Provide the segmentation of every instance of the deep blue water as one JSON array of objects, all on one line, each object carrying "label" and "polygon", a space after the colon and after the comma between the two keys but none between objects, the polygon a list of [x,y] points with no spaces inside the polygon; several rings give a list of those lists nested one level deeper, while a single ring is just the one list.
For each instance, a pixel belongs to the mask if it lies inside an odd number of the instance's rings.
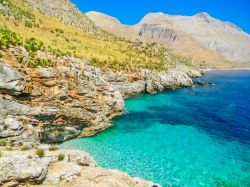
[{"label": "deep blue water", "polygon": [[169,185],[194,187],[203,186],[225,186],[250,187],[250,71],[213,71],[208,73],[200,79],[214,83],[214,86],[194,86],[191,88],[184,88],[153,95],[146,94],[126,100],[126,113],[113,121],[113,127],[101,133],[94,137],[86,138],[81,138],[68,141],[60,146],[64,148],[72,148],[84,150],[90,153],[97,161],[99,165],[108,168],[116,168],[128,172],[131,176],[141,177],[162,184],[164,187]]}]

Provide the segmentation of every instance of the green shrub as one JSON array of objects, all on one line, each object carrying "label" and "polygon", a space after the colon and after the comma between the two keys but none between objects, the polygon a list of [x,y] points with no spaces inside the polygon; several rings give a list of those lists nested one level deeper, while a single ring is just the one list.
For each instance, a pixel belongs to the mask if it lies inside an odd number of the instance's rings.
[{"label": "green shrub", "polygon": [[32,66],[35,67],[47,67],[52,66],[52,62],[51,59],[36,58],[33,63]]},{"label": "green shrub", "polygon": [[30,21],[26,20],[25,22],[25,26],[31,28],[33,27],[33,23]]},{"label": "green shrub", "polygon": [[45,51],[46,49],[43,42],[40,42],[36,40],[36,39],[32,37],[33,38],[26,39],[25,43],[24,44],[25,49],[29,52],[34,52],[34,53],[38,51],[38,50]]},{"label": "green shrub", "polygon": [[24,58],[24,56],[16,56],[17,61],[20,63],[22,63]]},{"label": "green shrub", "polygon": [[57,28],[56,27],[55,31],[62,34],[63,32],[64,34],[64,30]]},{"label": "green shrub", "polygon": [[8,146],[8,147],[5,148],[6,151],[13,151],[13,147]]},{"label": "green shrub", "polygon": [[64,154],[59,154],[58,157],[58,161],[63,161],[65,157]]},{"label": "green shrub", "polygon": [[49,151],[54,151],[58,150],[58,147],[55,145],[53,145],[49,147]]},{"label": "green shrub", "polygon": [[0,58],[3,58],[3,55],[0,51]]},{"label": "green shrub", "polygon": [[20,45],[22,44],[21,39],[21,37],[20,37],[15,33],[11,31],[5,27],[0,27],[0,49],[7,48],[8,48],[12,45]]},{"label": "green shrub", "polygon": [[39,148],[39,149],[36,150],[36,155],[40,158],[44,157],[45,153],[44,149]]},{"label": "green shrub", "polygon": [[4,156],[3,155],[1,151],[0,153],[0,157]]},{"label": "green shrub", "polygon": [[6,142],[3,140],[1,141],[0,142],[0,146],[6,146]]},{"label": "green shrub", "polygon": [[19,142],[18,145],[21,146],[24,144],[21,142]]}]

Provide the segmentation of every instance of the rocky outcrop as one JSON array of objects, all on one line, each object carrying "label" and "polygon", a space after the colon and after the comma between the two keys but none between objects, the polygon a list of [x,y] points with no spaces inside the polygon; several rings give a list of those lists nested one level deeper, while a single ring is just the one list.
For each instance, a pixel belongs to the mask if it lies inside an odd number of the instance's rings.
[{"label": "rocky outcrop", "polygon": [[20,74],[19,72],[15,70],[9,65],[5,63],[0,59],[0,91],[3,92],[8,93],[12,95],[18,95],[23,93],[25,88],[24,79]]},{"label": "rocky outcrop", "polygon": [[147,38],[148,40],[152,42],[156,42],[160,43],[165,42],[165,45],[167,45],[171,44],[177,39],[178,35],[176,31],[170,28],[163,28],[158,26],[160,25],[154,24],[142,24],[140,31],[138,35],[143,38]]},{"label": "rocky outcrop", "polygon": [[[1,75],[0,78],[1,87],[0,91],[1,93],[0,102],[1,106],[0,111],[3,118],[8,119],[8,115],[12,115],[14,119],[17,118],[38,129],[39,138],[44,142],[48,142],[52,143],[61,142],[80,135],[85,136],[90,136],[110,126],[110,121],[113,117],[122,113],[124,109],[124,102],[121,94],[112,87],[108,82],[104,80],[100,73],[100,69],[92,67],[86,62],[70,57],[59,57],[47,54],[52,60],[58,62],[58,66],[51,68],[37,68],[33,69],[20,66],[20,64],[14,64],[10,65],[5,62],[1,61],[0,66]],[[18,51],[12,49],[11,53],[17,55]],[[3,132],[10,134],[11,130],[7,131]],[[24,130],[23,127],[20,132]]]},{"label": "rocky outcrop", "polygon": [[39,143],[40,141],[38,134],[38,130],[34,127],[33,126],[31,120],[30,123],[28,117],[24,116],[15,116],[9,115],[5,117],[3,117],[1,112],[0,119],[0,145],[3,146],[9,145],[12,146],[22,144],[27,144],[29,145]]},{"label": "rocky outcrop", "polygon": [[193,85],[191,77],[197,77],[202,76],[200,72],[194,69],[181,65],[176,65],[176,68],[166,71],[159,72],[155,71],[141,70],[134,74],[128,73],[114,73],[112,72],[104,75],[105,79],[106,80],[113,85],[114,88],[122,93],[123,97],[128,97],[140,94],[141,93],[148,93],[153,94],[162,91],[166,89],[173,89],[181,87],[188,87]]},{"label": "rocky outcrop", "polygon": [[44,150],[44,156],[38,157],[35,149],[31,149],[24,151],[22,151],[17,147],[10,151],[0,146],[1,155],[0,160],[0,185],[4,183],[15,184],[16,186],[21,183],[29,183],[35,186],[73,186],[100,187],[98,186],[122,187],[126,186],[133,187],[142,187],[153,186],[155,183],[136,178],[133,178],[127,174],[116,170],[108,170],[97,166],[96,162],[86,153],[82,151],[70,150],[58,150],[50,151],[48,145],[40,145],[40,149]]},{"label": "rocky outcrop", "polygon": [[[145,70],[141,69],[136,72],[105,72],[98,68],[91,66],[86,62],[72,57],[58,57],[50,53],[39,52],[39,54],[48,58],[54,63],[54,67],[42,68],[29,68],[18,63],[9,64],[1,60],[0,67],[2,73],[0,79],[1,83],[0,108],[2,122],[2,131],[0,134],[2,138],[6,138],[6,144],[17,144],[20,138],[24,138],[26,142],[31,141],[36,142],[40,140],[45,143],[55,143],[62,142],[75,137],[82,136],[90,136],[109,127],[112,118],[123,113],[124,109],[124,102],[123,97],[129,97],[143,92],[150,93],[154,93],[168,89],[190,86],[192,85],[192,77],[200,76],[200,72],[191,68],[179,64],[173,69],[161,72]],[[25,49],[20,50],[19,47],[12,47],[8,55],[17,56],[25,52]],[[9,119],[15,120],[15,124],[20,124],[19,130],[13,130],[8,124]]]}]

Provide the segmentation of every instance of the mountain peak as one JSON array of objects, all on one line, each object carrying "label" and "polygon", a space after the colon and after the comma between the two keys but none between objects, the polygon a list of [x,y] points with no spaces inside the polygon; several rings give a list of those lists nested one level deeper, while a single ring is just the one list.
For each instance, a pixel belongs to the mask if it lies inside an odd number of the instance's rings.
[{"label": "mountain peak", "polygon": [[213,18],[206,12],[203,12],[199,13],[193,16],[199,18],[208,23],[210,23],[211,22]]},{"label": "mountain peak", "polygon": [[201,13],[195,14],[195,17],[205,18],[212,17],[206,12],[199,12]]}]

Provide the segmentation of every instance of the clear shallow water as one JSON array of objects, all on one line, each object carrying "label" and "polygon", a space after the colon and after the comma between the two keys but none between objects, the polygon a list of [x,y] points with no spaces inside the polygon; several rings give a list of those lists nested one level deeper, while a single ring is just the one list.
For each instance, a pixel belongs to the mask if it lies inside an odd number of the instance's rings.
[{"label": "clear shallow water", "polygon": [[97,161],[99,165],[108,168],[116,168],[128,172],[131,176],[141,177],[162,184],[164,187],[170,184],[173,186],[186,186],[190,187],[207,186],[211,187],[216,186],[238,186],[246,187],[250,186],[250,71],[216,71],[210,72],[200,79],[215,83],[215,86],[197,86],[170,91],[154,95],[142,95],[126,101],[126,113],[113,121],[114,126],[94,137],[86,138],[81,138],[68,141],[61,145],[62,148],[72,148],[84,150],[90,153]]}]

